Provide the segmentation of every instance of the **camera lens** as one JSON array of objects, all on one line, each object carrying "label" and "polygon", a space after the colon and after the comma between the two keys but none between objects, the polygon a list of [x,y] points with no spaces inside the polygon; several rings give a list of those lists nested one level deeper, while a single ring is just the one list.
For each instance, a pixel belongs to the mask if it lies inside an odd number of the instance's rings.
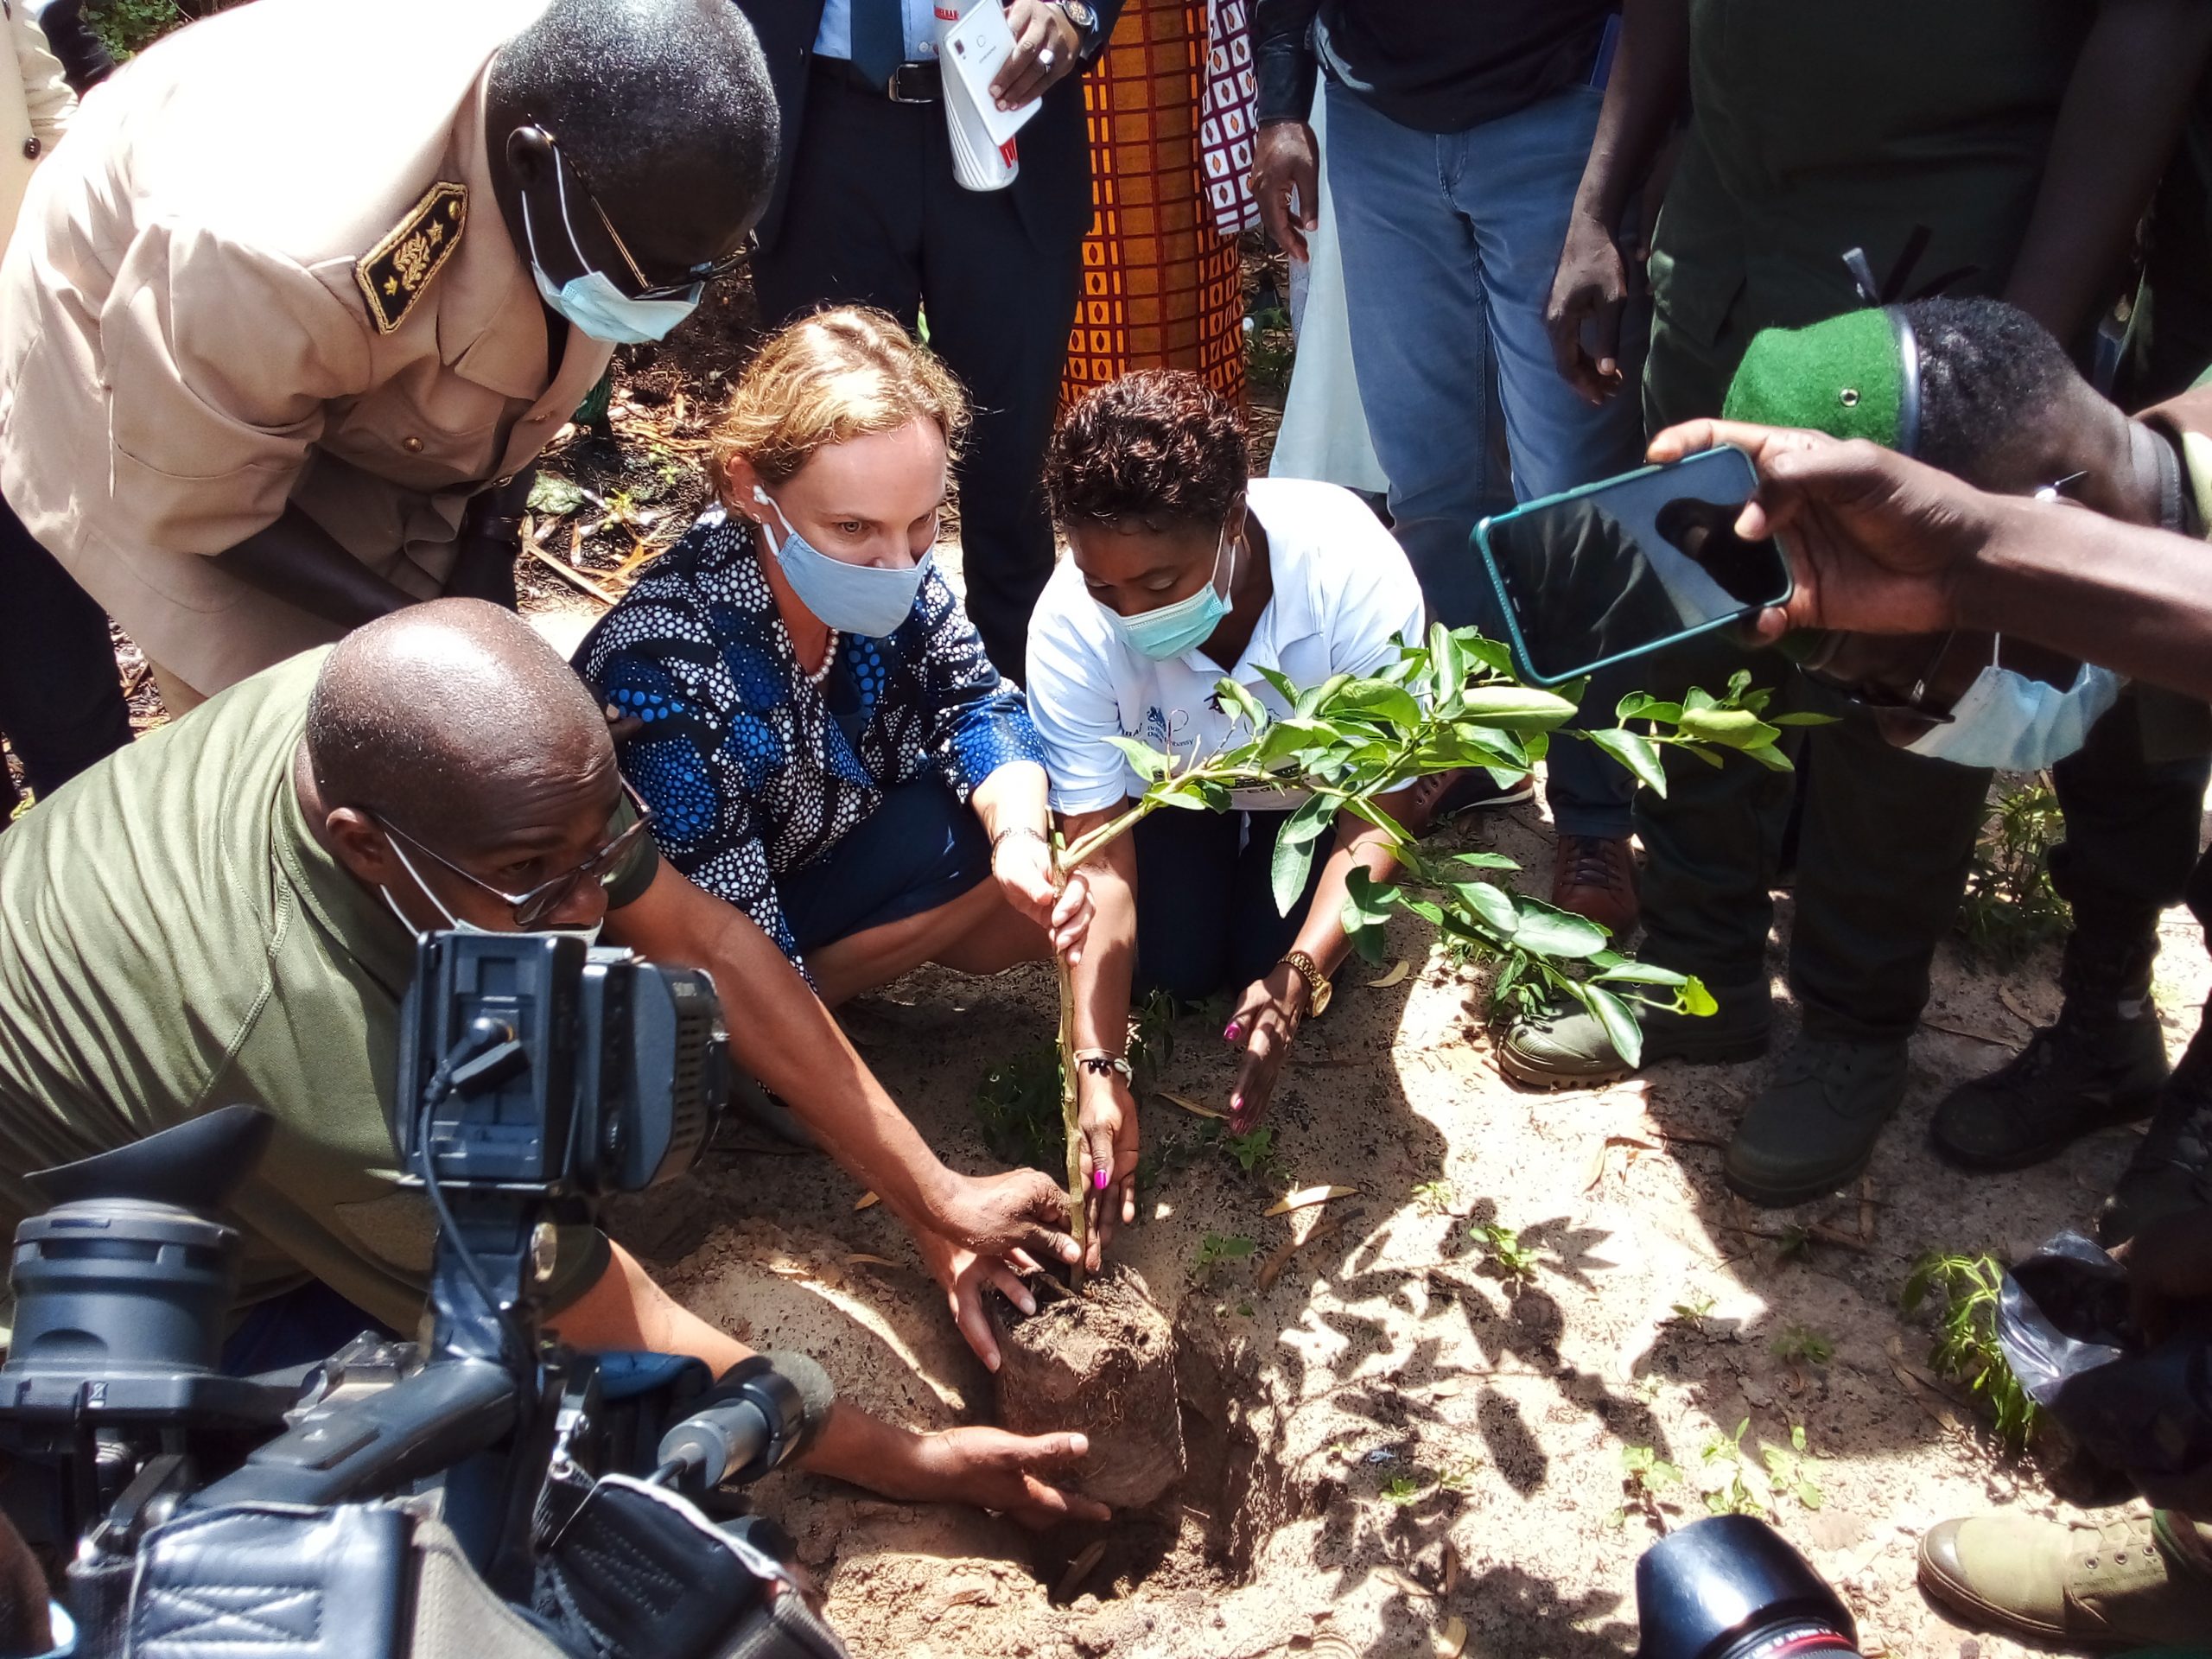
[{"label": "camera lens", "polygon": [[1766,1524],[1747,1516],[1707,1517],[1654,1544],[1637,1564],[1636,1580],[1641,1638],[1637,1659],[1798,1659],[1798,1656],[1857,1654],[1855,1624],[1840,1599],[1788,1544]]}]

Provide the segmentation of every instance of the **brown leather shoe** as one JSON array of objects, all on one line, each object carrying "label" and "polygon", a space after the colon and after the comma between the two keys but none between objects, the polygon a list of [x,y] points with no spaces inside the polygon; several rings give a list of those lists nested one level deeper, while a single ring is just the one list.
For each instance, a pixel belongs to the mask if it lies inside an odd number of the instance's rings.
[{"label": "brown leather shoe", "polygon": [[1583,916],[1609,929],[1617,945],[1624,944],[1638,926],[1640,913],[1634,861],[1629,838],[1560,835],[1556,842],[1551,901],[1555,906]]}]

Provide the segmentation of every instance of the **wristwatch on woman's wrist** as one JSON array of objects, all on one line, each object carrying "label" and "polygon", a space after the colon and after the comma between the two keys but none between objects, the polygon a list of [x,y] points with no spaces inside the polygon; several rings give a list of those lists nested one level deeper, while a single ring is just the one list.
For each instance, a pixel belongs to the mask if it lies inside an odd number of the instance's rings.
[{"label": "wristwatch on woman's wrist", "polygon": [[1308,1013],[1317,1016],[1324,1013],[1332,996],[1332,982],[1322,971],[1315,959],[1305,950],[1294,950],[1280,959],[1282,964],[1290,966],[1306,983],[1308,993]]}]

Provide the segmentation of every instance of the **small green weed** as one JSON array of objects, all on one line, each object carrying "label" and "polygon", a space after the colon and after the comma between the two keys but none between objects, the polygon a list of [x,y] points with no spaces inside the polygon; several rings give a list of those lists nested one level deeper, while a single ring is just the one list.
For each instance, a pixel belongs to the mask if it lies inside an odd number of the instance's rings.
[{"label": "small green weed", "polygon": [[1386,1500],[1400,1506],[1409,1505],[1416,1501],[1424,1489],[1424,1483],[1417,1473],[1402,1473],[1392,1477],[1382,1484],[1380,1495]]},{"label": "small green weed", "polygon": [[2040,1416],[2040,1409],[2020,1386],[1996,1337],[1996,1321],[2003,1268],[1993,1255],[1930,1253],[1916,1262],[1904,1287],[1900,1301],[1905,1313],[1914,1313],[1933,1296],[1942,1304],[1929,1363],[1939,1375],[1966,1384],[1990,1414],[1994,1431],[2004,1447],[2015,1452],[2024,1449]]},{"label": "small green weed", "polygon": [[1476,1473],[1481,1465],[1478,1459],[1468,1458],[1455,1460],[1441,1468],[1437,1474],[1436,1484],[1440,1491],[1455,1495],[1464,1495],[1472,1491]]},{"label": "small green weed", "polygon": [[1821,1332],[1802,1324],[1794,1324],[1784,1327],[1770,1346],[1775,1357],[1787,1363],[1826,1366],[1834,1358],[1834,1351],[1832,1340]]},{"label": "small green weed", "polygon": [[1783,1448],[1763,1441],[1760,1452],[1771,1483],[1777,1493],[1786,1492],[1795,1497],[1806,1510],[1817,1511],[1825,1501],[1821,1489],[1810,1478],[1805,1466],[1812,1460],[1808,1452],[1806,1431],[1802,1424],[1791,1425],[1789,1447]]},{"label": "small green weed", "polygon": [[1741,1514],[1764,1519],[1770,1518],[1767,1508],[1745,1480],[1745,1454],[1741,1444],[1749,1427],[1749,1418],[1743,1419],[1731,1435],[1714,1437],[1701,1451],[1701,1460],[1706,1465],[1726,1465],[1724,1484],[1703,1493],[1704,1504],[1711,1515]]},{"label": "small green weed", "polygon": [[1469,1236],[1480,1245],[1488,1259],[1497,1267],[1502,1277],[1510,1282],[1533,1281],[1541,1259],[1540,1248],[1522,1244],[1517,1230],[1494,1224],[1476,1225],[1469,1230]]},{"label": "small green weed", "polygon": [[1253,1239],[1241,1235],[1224,1236],[1209,1231],[1202,1239],[1194,1259],[1194,1276],[1200,1280],[1207,1278],[1215,1268],[1226,1262],[1249,1258],[1257,1248]]},{"label": "small green weed", "polygon": [[[192,19],[174,0],[96,0],[86,9],[88,21],[112,56],[121,62]],[[213,5],[194,8],[199,11],[218,10]]]},{"label": "small green weed", "polygon": [[1275,1132],[1273,1127],[1263,1125],[1241,1135],[1223,1128],[1220,1134],[1220,1145],[1244,1175],[1268,1175],[1275,1170]]},{"label": "small green weed", "polygon": [[1791,1224],[1783,1228],[1777,1245],[1777,1256],[1779,1261],[1809,1261],[1813,1255],[1815,1240],[1809,1227],[1803,1224]]},{"label": "small green weed", "polygon": [[2002,970],[2014,965],[2034,949],[2063,938],[2070,925],[2070,911],[2051,882],[2049,848],[2063,836],[2063,823],[2055,792],[2045,778],[2039,778],[1998,798],[1974,851],[1956,925],[1969,954]]},{"label": "small green weed", "polygon": [[1673,1305],[1669,1322],[1690,1329],[1701,1332],[1706,1319],[1710,1317],[1716,1304],[1714,1297],[1707,1293],[1697,1293]]},{"label": "small green weed", "polygon": [[1058,1178],[1065,1173],[1066,1144],[1061,1114],[1058,1051],[1056,1041],[1047,1040],[1030,1046],[988,1070],[971,1102],[986,1143],[996,1155],[1011,1164],[1031,1166]]},{"label": "small green weed", "polygon": [[1449,1215],[1454,1213],[1459,1200],[1456,1187],[1450,1179],[1440,1179],[1420,1184],[1413,1188],[1411,1195],[1418,1210],[1424,1215]]}]

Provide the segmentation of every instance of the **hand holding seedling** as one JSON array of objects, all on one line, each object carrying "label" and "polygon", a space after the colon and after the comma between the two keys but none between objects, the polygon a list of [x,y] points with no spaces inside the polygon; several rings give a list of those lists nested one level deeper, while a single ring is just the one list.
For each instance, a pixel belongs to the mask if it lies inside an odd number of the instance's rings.
[{"label": "hand holding seedling", "polygon": [[1133,1224],[1135,1218],[1136,1167],[1140,1153],[1136,1102],[1128,1083],[1118,1071],[1078,1070],[1077,1084],[1080,1149],[1079,1177],[1084,1197],[1086,1271],[1100,1268],[1103,1249],[1119,1226]]},{"label": "hand holding seedling", "polygon": [[[1278,832],[1271,873],[1274,899],[1286,915],[1302,899],[1325,835],[1331,863],[1310,911],[1338,915],[1344,937],[1369,961],[1381,960],[1383,924],[1399,908],[1429,920],[1455,955],[1503,963],[1495,995],[1507,1000],[1566,997],[1591,1010],[1631,1066],[1642,1055],[1635,1003],[1709,1014],[1715,1004],[1695,978],[1622,957],[1599,925],[1493,884],[1484,874],[1515,866],[1494,853],[1440,855],[1422,849],[1397,815],[1414,779],[1474,766],[1522,775],[1545,755],[1553,733],[1575,715],[1580,685],[1562,695],[1522,685],[1505,647],[1471,631],[1436,627],[1425,645],[1402,645],[1399,661],[1368,677],[1339,673],[1319,687],[1300,688],[1275,671],[1260,671],[1289,711],[1277,716],[1234,679],[1219,681],[1215,696],[1250,729],[1249,741],[1210,755],[1162,753],[1131,739],[1115,739],[1147,787],[1141,799],[1058,850],[1056,869],[1079,870],[1160,808],[1233,810],[1238,791],[1274,790],[1301,800]],[[1677,704],[1632,692],[1616,709],[1622,728],[1567,734],[1594,742],[1651,788],[1665,792],[1662,748],[1679,747],[1716,766],[1731,749],[1782,772],[1778,724],[1761,718],[1769,696],[1739,672],[1721,697],[1694,689]],[[1090,1262],[1101,1154],[1085,1138],[1107,1122],[1104,1109],[1089,1113],[1078,1097],[1073,984],[1063,957],[1059,972],[1063,1119],[1068,1144],[1067,1215]],[[1301,1007],[1288,983],[1266,978],[1249,989],[1230,1024],[1247,1050],[1232,1109],[1243,1129],[1265,1104]],[[1116,1175],[1135,1165],[1135,1116],[1116,1106],[1112,1131]],[[1333,834],[1342,818],[1366,826],[1350,840]],[[1134,1219],[1134,1192],[1122,1204],[1123,1219]]]}]

